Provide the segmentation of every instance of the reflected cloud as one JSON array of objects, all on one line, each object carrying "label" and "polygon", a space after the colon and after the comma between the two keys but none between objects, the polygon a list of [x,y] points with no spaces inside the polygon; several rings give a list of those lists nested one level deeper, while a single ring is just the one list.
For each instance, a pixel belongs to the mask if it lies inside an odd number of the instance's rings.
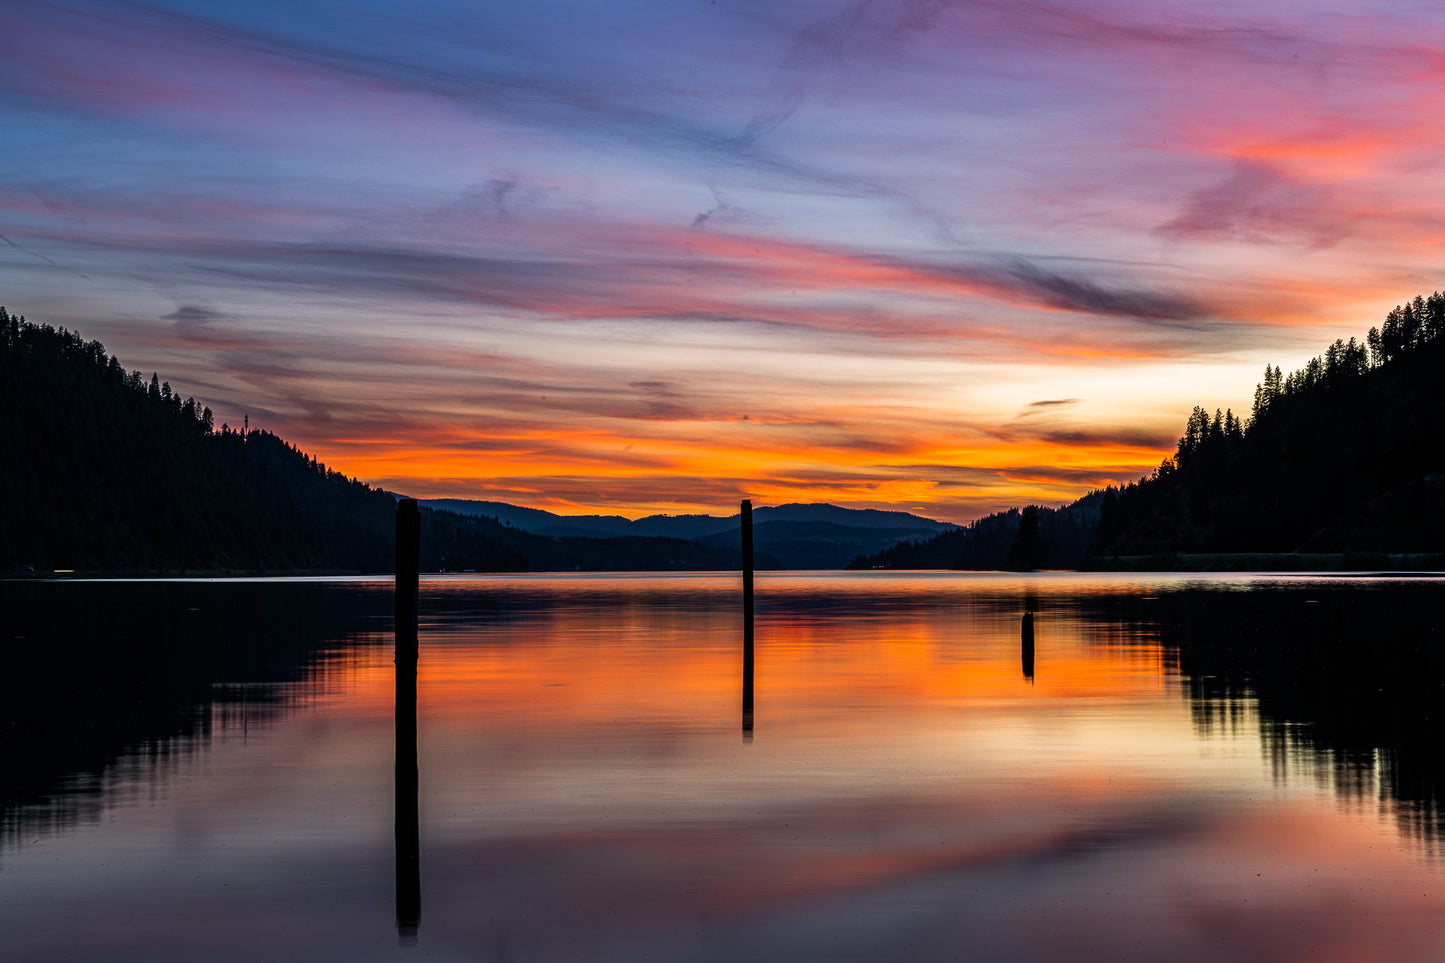
[{"label": "reflected cloud", "polygon": [[[421,582],[423,651],[416,691],[427,780],[420,828],[429,881],[426,953],[559,958],[582,956],[831,959],[843,939],[859,959],[948,958],[963,944],[986,958],[1216,956],[1430,958],[1445,924],[1437,892],[1439,755],[1427,747],[1436,655],[1428,631],[1439,579],[1084,574],[764,573],[758,577],[758,700],[767,707],[767,738],[738,745],[738,573],[684,576],[633,573],[435,577]],[[277,580],[258,596],[241,583],[0,584],[10,604],[34,590],[70,601],[63,625],[97,630],[99,643],[160,644],[135,677],[233,678],[224,740],[153,739],[114,755],[108,818],[75,834],[4,846],[12,917],[6,948],[22,956],[188,956],[364,955],[391,938],[390,757],[396,677],[390,653],[390,585]],[[251,699],[276,690],[291,716],[268,716],[263,739],[233,690],[253,687]],[[1019,682],[1024,612],[1034,613],[1040,660],[1032,687]],[[175,732],[169,690],[156,692],[151,732]],[[90,911],[60,932],[51,921],[83,895]],[[137,616],[108,605],[114,593],[141,604]],[[158,744],[175,752],[153,769],[143,760]],[[203,636],[224,646],[170,645]]]}]

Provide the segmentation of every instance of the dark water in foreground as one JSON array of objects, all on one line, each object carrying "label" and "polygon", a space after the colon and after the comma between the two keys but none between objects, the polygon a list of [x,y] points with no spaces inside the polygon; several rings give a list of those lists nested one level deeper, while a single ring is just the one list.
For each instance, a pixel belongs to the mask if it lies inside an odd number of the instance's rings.
[{"label": "dark water in foreground", "polygon": [[[1445,960],[1445,726],[1441,717],[1445,638],[1438,627],[1445,577],[759,574],[753,731],[743,732],[738,575],[505,577],[423,581],[418,692],[420,920],[414,935],[398,931],[390,583],[364,581],[0,583],[6,665],[0,692],[0,957],[6,960],[865,960],[910,959]],[[1020,637],[1023,612],[1035,611],[1032,660]]]}]

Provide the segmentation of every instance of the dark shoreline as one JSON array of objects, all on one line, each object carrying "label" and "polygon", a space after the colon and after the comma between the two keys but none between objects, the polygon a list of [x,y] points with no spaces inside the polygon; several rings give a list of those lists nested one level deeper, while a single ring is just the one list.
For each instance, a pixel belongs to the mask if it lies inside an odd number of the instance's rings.
[{"label": "dark shoreline", "polygon": [[[1187,553],[1123,556],[1088,557],[1078,569],[1058,571],[1100,572],[1195,572],[1204,573],[1331,572],[1359,574],[1426,575],[1445,574],[1445,553],[1403,553],[1361,552],[1353,553]],[[392,572],[332,569],[163,569],[155,570],[128,570],[20,571],[0,572],[0,581],[56,581],[96,579],[201,579],[362,577],[391,578]],[[613,569],[574,569],[565,571],[525,573],[530,575],[571,574],[580,571],[602,573]],[[835,571],[895,571],[887,568],[856,569],[839,568]],[[925,571],[1001,571],[997,569],[939,569]],[[696,569],[679,568],[647,571],[690,572]],[[423,575],[463,573],[451,571],[423,571]],[[503,571],[477,574],[510,574]]]},{"label": "dark shoreline", "polygon": [[52,581],[106,579],[186,579],[231,578],[361,577],[391,578],[393,573],[334,569],[239,569],[156,569],[152,570],[138,569],[114,570],[95,569],[50,571],[14,571],[0,572],[0,581]]},{"label": "dark shoreline", "polygon": [[1349,553],[1186,553],[1128,556],[1107,556],[1087,558],[1080,571],[1109,572],[1352,572],[1360,573],[1383,572],[1445,572],[1445,553],[1427,553],[1353,552]]}]

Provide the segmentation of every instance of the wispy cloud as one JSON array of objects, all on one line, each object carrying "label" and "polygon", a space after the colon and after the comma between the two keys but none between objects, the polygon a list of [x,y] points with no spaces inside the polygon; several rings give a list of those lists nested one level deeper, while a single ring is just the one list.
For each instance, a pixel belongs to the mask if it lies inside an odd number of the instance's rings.
[{"label": "wispy cloud", "polygon": [[1263,163],[1242,161],[1220,183],[1199,189],[1189,198],[1178,216],[1158,229],[1162,235],[1172,238],[1243,240],[1253,244],[1286,243],[1324,248],[1336,243],[1352,229],[1354,218],[1342,217],[1337,204],[1323,188],[1294,181]]},{"label": "wispy cloud", "polygon": [[0,176],[0,282],[7,306],[105,338],[128,366],[154,370],[233,418],[245,411],[347,470],[418,494],[487,491],[538,504],[638,508],[757,497],[928,506],[957,519],[1024,499],[1049,503],[1157,465],[1192,404],[1244,408],[1263,363],[1298,364],[1338,336],[1361,333],[1395,302],[1434,286],[1445,208],[1436,189],[1445,24],[1422,9],[1314,0],[1275,9],[1230,4],[891,0],[795,3],[483,5],[310,4],[13,0],[0,41],[0,107],[8,120]]}]

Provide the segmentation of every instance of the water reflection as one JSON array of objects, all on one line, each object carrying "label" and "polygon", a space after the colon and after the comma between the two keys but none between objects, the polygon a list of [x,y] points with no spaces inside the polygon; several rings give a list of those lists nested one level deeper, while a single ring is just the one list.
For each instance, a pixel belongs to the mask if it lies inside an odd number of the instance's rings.
[{"label": "water reflection", "polygon": [[[1439,868],[1407,844],[1440,838],[1441,754],[1429,736],[1441,665],[1430,600],[1441,584],[1235,578],[771,574],[758,580],[756,699],[766,707],[766,739],[739,745],[738,584],[736,575],[494,578],[424,581],[417,673],[392,660],[390,632],[347,663],[313,661],[351,629],[322,617],[245,615],[272,607],[263,596],[227,608],[197,639],[279,646],[271,674],[230,665],[199,673],[208,681],[178,700],[147,742],[119,740],[95,768],[58,761],[68,750],[54,743],[55,767],[143,788],[159,769],[185,774],[146,802],[80,832],[8,850],[0,890],[13,958],[276,958],[797,959],[952,959],[963,946],[978,959],[1430,958],[1445,939]],[[165,736],[197,704],[211,728],[253,734],[250,742]],[[390,630],[386,588],[354,601],[322,595],[320,607],[359,605]],[[317,664],[350,666],[346,683],[316,696]],[[418,932],[421,859],[427,866],[427,928],[403,951],[396,938]],[[171,754],[159,765],[126,748],[151,744]],[[191,658],[177,631],[169,659]]]},{"label": "water reflection", "polygon": [[[1435,737],[1437,706],[1445,692],[1445,651],[1431,584],[1401,579],[1194,579],[1006,578],[969,584],[966,597],[946,579],[893,577],[853,581],[845,591],[851,660],[861,644],[877,654],[864,687],[830,668],[839,649],[839,588],[825,581],[777,575],[765,580],[771,692],[792,692],[782,713],[815,712],[819,701],[866,705],[880,686],[903,687],[931,699],[948,690],[987,695],[987,626],[1027,606],[1018,626],[1016,663],[1026,680],[1037,684],[1037,619],[1115,655],[1104,661],[1063,650],[1049,691],[1104,691],[1123,665],[1158,680],[1178,679],[1201,737],[1257,737],[1276,779],[1317,780],[1343,799],[1387,806],[1411,835],[1435,845],[1445,830],[1445,743]],[[7,834],[69,824],[97,815],[109,797],[167,777],[221,732],[261,730],[307,697],[320,654],[385,623],[389,608],[384,586],[342,588],[316,583],[11,583],[2,584],[11,669],[0,677],[4,798],[0,815]],[[542,579],[505,579],[479,594],[466,583],[427,583],[427,631],[510,638],[520,625],[541,644],[564,624],[572,639],[591,631],[626,646],[664,640],[670,652],[693,639],[707,647],[735,601],[736,582],[613,576],[557,583]],[[408,674],[397,664],[397,853],[414,849],[415,775],[415,715],[405,712]],[[743,620],[742,731],[747,738],[754,728],[754,624]],[[398,913],[405,924],[412,875],[398,857]],[[706,662],[694,664],[682,689],[706,688]],[[637,657],[665,674],[689,664],[659,667],[655,653]]]},{"label": "water reflection", "polygon": [[247,734],[267,728],[316,695],[327,654],[385,623],[387,595],[357,585],[344,588],[320,583],[204,582],[0,582],[7,670],[0,674],[0,829],[0,846],[89,822],[130,795],[145,794],[193,761],[221,733]]},{"label": "water reflection", "polygon": [[421,914],[417,689],[418,647],[417,614],[414,601],[407,605],[398,593],[395,629],[395,692],[394,699],[395,739],[394,808],[396,918],[398,933],[404,943],[411,944],[416,940]]},{"label": "water reflection", "polygon": [[745,637],[743,645],[742,690],[742,732],[745,741],[749,742],[753,739],[754,723],[754,683],[755,679],[754,640],[751,624],[745,626]]},{"label": "water reflection", "polygon": [[1024,614],[1021,621],[1021,650],[1022,668],[1025,679],[1031,682],[1034,680],[1035,651],[1034,618],[1033,611],[1029,611]]},{"label": "water reflection", "polygon": [[1276,780],[1316,780],[1347,802],[1374,804],[1395,815],[1404,831],[1435,851],[1441,845],[1445,786],[1445,743],[1439,739],[1440,709],[1445,692],[1445,641],[1440,628],[1438,584],[1382,579],[1368,582],[1339,580],[1277,584],[1227,592],[1182,592],[1164,597],[1152,617],[1162,642],[1177,650],[1196,726],[1203,735],[1231,735],[1255,726]]},{"label": "water reflection", "polygon": [[755,616],[751,572],[746,572],[744,584],[744,606],[742,652],[742,733],[745,741],[752,741],[754,725],[755,643]]},{"label": "water reflection", "polygon": [[752,514],[751,499],[743,499],[741,503],[740,523],[742,574],[743,631],[742,664],[742,729],[745,741],[751,741],[754,722],[755,598]]}]

